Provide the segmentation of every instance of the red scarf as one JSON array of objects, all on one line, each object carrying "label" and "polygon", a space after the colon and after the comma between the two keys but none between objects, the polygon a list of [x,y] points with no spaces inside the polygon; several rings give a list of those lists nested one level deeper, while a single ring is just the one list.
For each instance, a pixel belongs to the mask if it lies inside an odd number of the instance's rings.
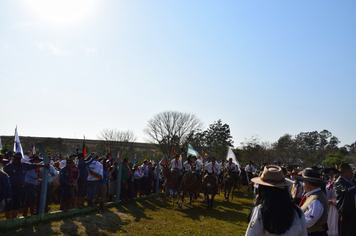
[{"label": "red scarf", "polygon": [[175,163],[175,167],[178,167],[178,160],[176,160]]},{"label": "red scarf", "polygon": [[72,177],[72,173],[71,169],[67,167],[68,171],[69,169],[68,174],[68,179],[69,183],[71,183]]},{"label": "red scarf", "polygon": [[130,172],[128,167],[126,166],[125,165],[127,172],[127,176],[129,177],[130,176]]}]

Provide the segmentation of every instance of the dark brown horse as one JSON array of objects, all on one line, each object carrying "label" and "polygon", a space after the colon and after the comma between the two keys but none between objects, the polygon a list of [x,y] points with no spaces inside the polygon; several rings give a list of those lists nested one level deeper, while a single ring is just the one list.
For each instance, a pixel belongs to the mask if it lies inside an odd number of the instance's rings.
[{"label": "dark brown horse", "polygon": [[190,171],[185,173],[183,176],[181,185],[182,187],[182,193],[181,202],[179,205],[180,208],[182,208],[183,200],[184,202],[184,197],[186,193],[189,193],[189,208],[191,208],[191,204],[192,200],[194,194],[196,194],[199,188],[199,184],[198,179],[195,173],[196,167],[197,166],[193,165],[190,167]]},{"label": "dark brown horse", "polygon": [[228,202],[229,201],[230,191],[231,193],[231,200],[233,200],[233,192],[236,187],[237,180],[236,179],[231,169],[229,170],[228,170],[224,173],[223,180],[225,196],[225,198]]},{"label": "dark brown horse", "polygon": [[164,164],[162,171],[163,175],[166,179],[164,183],[165,193],[164,191],[163,204],[165,203],[165,198],[166,198],[168,194],[170,189],[173,190],[172,203],[173,206],[174,204],[174,194],[177,193],[177,202],[178,204],[179,196],[179,191],[180,183],[179,176],[178,172],[174,171],[172,171],[165,165]]},{"label": "dark brown horse", "polygon": [[[203,188],[204,194],[207,200],[207,208],[209,209],[213,207],[213,204],[214,198],[218,191],[218,188],[217,179],[215,175],[210,173],[207,173],[204,177],[203,184]],[[211,195],[211,198],[209,198],[209,195]]]}]

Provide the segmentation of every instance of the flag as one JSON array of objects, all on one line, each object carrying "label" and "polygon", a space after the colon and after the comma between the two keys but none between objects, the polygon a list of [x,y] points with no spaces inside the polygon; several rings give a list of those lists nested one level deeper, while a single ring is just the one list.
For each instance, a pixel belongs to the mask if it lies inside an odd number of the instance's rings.
[{"label": "flag", "polygon": [[86,159],[86,150],[85,139],[85,135],[84,137],[82,149],[82,151]]},{"label": "flag", "polygon": [[0,139],[0,150],[2,150],[2,149],[1,136]]},{"label": "flag", "polygon": [[17,126],[15,129],[14,147],[14,150],[13,148],[14,153],[19,152],[20,152],[23,157],[23,152],[19,137],[17,130]]},{"label": "flag", "polygon": [[152,158],[154,162],[154,164],[158,165],[158,163],[153,154]]},{"label": "flag", "polygon": [[188,146],[187,156],[194,156],[198,157],[198,152],[194,150],[194,149],[189,143]]},{"label": "flag", "polygon": [[236,158],[235,154],[234,153],[231,149],[232,148],[228,147],[228,151],[226,160],[228,161],[230,157],[231,159],[232,157],[232,162],[236,164],[240,170],[240,165]]},{"label": "flag", "polygon": [[35,154],[36,154],[35,144],[33,143],[31,148],[29,156],[31,156]]},{"label": "flag", "polygon": [[136,153],[135,156],[133,160],[133,165],[135,165],[136,159]]},{"label": "flag", "polygon": [[207,155],[207,153],[205,151],[202,151],[202,153],[204,157],[205,159]]},{"label": "flag", "polygon": [[173,147],[173,151],[176,155],[178,153],[176,151]]}]

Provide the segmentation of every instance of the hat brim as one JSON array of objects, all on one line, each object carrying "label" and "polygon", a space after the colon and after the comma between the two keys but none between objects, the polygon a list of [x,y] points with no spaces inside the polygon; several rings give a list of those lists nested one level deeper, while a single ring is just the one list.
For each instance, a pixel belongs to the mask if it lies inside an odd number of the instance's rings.
[{"label": "hat brim", "polygon": [[289,186],[293,184],[293,181],[289,179],[285,178],[284,181],[275,183],[266,182],[260,179],[262,178],[259,177],[254,177],[256,178],[252,178],[251,181],[255,183],[267,186],[274,187],[284,187]]}]

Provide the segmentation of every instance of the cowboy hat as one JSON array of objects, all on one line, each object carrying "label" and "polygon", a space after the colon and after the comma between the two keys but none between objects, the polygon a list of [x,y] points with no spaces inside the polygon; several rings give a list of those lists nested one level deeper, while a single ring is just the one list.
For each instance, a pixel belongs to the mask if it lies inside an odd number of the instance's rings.
[{"label": "cowboy hat", "polygon": [[22,158],[22,154],[20,152],[16,152],[16,153],[12,155],[13,157]]},{"label": "cowboy hat", "polygon": [[319,172],[311,168],[308,168],[304,169],[301,176],[298,176],[295,178],[301,181],[305,181],[319,183],[323,181],[321,177]]},{"label": "cowboy hat", "polygon": [[30,160],[29,161],[31,162],[36,161],[39,160],[37,161],[41,161],[44,159],[42,159],[37,155],[32,155]]},{"label": "cowboy hat", "polygon": [[330,171],[332,171],[336,174],[340,172],[339,170],[333,167],[329,167],[331,168],[325,168],[323,172],[324,172],[324,174],[328,175]]},{"label": "cowboy hat", "polygon": [[293,184],[293,181],[289,179],[285,178],[281,167],[272,165],[266,165],[264,169],[262,175],[259,177],[252,178],[251,181],[255,183],[267,186],[274,187],[282,187],[289,186]]}]

